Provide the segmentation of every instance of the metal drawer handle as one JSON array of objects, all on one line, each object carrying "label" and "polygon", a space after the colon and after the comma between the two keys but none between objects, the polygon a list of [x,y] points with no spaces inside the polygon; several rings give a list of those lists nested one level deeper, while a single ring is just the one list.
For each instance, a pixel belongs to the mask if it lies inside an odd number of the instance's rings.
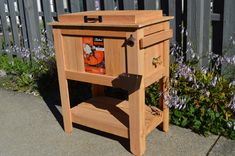
[{"label": "metal drawer handle", "polygon": [[157,66],[162,64],[161,59],[160,61],[160,56],[158,57],[154,57],[152,61],[152,63],[155,67],[156,69]]},{"label": "metal drawer handle", "polygon": [[89,18],[88,16],[84,16],[84,23],[96,23],[98,21],[100,23],[102,23],[102,16],[98,16],[97,18]]}]

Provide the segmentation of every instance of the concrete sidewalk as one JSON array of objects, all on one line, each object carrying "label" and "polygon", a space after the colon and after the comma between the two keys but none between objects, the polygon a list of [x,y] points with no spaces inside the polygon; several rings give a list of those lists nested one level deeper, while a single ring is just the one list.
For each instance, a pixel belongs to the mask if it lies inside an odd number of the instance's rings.
[{"label": "concrete sidewalk", "polygon": [[[59,112],[60,107],[52,104],[46,104],[41,98],[21,93],[10,92],[0,89],[0,156],[131,156],[128,145],[128,141],[125,139],[80,126],[76,126],[71,135],[65,134],[61,126],[61,121],[62,117]],[[165,134],[156,128],[147,138],[147,147],[145,156],[203,156],[207,155],[214,156],[235,156],[235,141],[228,140],[223,137],[213,136],[206,138],[194,133],[187,129],[180,128],[171,124],[169,133]]]}]

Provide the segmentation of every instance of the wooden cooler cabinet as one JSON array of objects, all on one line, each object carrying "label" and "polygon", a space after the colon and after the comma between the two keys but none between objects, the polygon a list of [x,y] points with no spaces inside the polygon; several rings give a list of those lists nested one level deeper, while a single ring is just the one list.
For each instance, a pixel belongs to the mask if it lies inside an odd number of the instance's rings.
[{"label": "wooden cooler cabinet", "polygon": [[[166,93],[168,90],[169,68],[169,40],[172,36],[172,31],[169,27],[169,21],[173,17],[164,17],[161,11],[138,11],[92,11],[69,14],[59,16],[59,21],[51,23],[53,30],[59,81],[62,106],[62,110],[65,132],[70,133],[72,130],[72,123],[76,123],[126,138],[130,139],[130,150],[135,155],[141,155],[145,152],[146,137],[154,128],[161,124],[164,132],[168,131],[169,125],[169,110],[165,103],[163,98],[160,99],[160,108],[145,106],[145,88],[160,80],[161,92]],[[82,102],[75,107],[71,108],[70,103],[67,80],[76,80],[93,84],[93,97],[87,101]],[[124,89],[128,91],[128,100],[121,100],[105,96],[103,90],[103,86],[107,86]]]}]

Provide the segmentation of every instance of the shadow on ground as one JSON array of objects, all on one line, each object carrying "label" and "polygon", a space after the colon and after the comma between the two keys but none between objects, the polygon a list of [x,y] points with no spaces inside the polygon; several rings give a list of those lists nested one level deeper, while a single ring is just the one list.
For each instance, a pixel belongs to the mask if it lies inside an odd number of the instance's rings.
[{"label": "shadow on ground", "polygon": [[[59,89],[59,85],[56,72],[52,72],[52,74],[50,75],[42,75],[38,81],[38,86],[39,92],[43,99],[54,116],[60,125],[63,130],[63,119],[62,115],[58,109],[58,106],[61,106],[60,94]],[[68,83],[69,87],[69,91],[70,101],[71,108],[84,101],[90,98],[91,98],[91,85],[87,83],[77,82],[79,81],[73,81],[69,80]],[[130,151],[129,143],[128,139],[120,137],[107,133],[90,128],[77,124],[73,124],[73,127],[76,128],[92,133],[118,141],[126,150]],[[128,98],[127,97],[127,92],[124,91],[120,89],[105,88],[105,94],[108,96],[124,99]]]}]

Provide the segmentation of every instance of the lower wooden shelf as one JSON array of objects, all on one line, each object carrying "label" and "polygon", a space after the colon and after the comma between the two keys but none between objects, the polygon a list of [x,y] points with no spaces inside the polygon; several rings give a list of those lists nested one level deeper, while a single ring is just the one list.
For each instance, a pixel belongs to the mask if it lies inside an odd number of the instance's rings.
[{"label": "lower wooden shelf", "polygon": [[[129,136],[128,128],[129,126],[129,108],[128,101],[125,101],[109,97],[94,97],[96,98],[92,98],[85,102],[83,102],[79,104],[71,109],[72,115],[72,121],[79,124],[92,128],[117,135],[123,137],[128,138]],[[153,108],[146,106],[145,109],[146,114],[145,115],[145,131],[146,135],[152,131],[152,130],[162,122],[162,111],[155,107]]]}]

